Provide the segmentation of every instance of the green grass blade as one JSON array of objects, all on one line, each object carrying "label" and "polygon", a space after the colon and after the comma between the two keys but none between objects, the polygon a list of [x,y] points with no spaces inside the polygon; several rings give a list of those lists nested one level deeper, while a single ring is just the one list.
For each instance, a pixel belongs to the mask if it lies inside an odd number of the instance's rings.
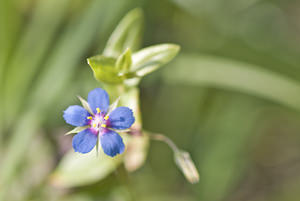
[{"label": "green grass blade", "polygon": [[260,109],[252,109],[261,107],[259,103],[244,97],[232,97],[223,93],[214,98],[207,117],[204,130],[202,130],[203,135],[199,136],[200,141],[201,141],[198,149],[199,153],[204,154],[200,158],[199,167],[201,174],[201,181],[202,185],[198,192],[198,199],[208,201],[220,201],[224,199],[235,187],[246,169],[249,162],[247,159],[249,141],[253,138],[253,128],[255,128],[260,113]]},{"label": "green grass blade", "polygon": [[285,77],[273,72],[265,70],[257,66],[227,59],[218,58],[218,57],[198,55],[181,55],[173,65],[164,72],[164,76],[167,82],[206,86],[238,91],[244,93],[250,94],[254,96],[272,101],[297,110],[300,110],[300,83],[287,77]]},{"label": "green grass blade", "polygon": [[[1,167],[0,174],[0,186],[8,188],[14,178],[16,169],[20,164],[28,146],[33,138],[40,123],[46,116],[43,112],[50,107],[54,100],[61,95],[63,95],[66,86],[76,71],[74,69],[77,65],[100,29],[101,27],[102,34],[110,25],[114,16],[118,16],[116,14],[124,9],[124,5],[118,2],[105,0],[93,0],[88,6],[86,10],[71,24],[67,28],[61,39],[55,49],[52,55],[50,55],[44,70],[37,81],[36,86],[31,97],[30,106],[24,114],[19,118],[19,122],[14,129],[11,140],[8,145],[8,151]],[[6,193],[5,189],[1,189],[0,200],[6,200]],[[107,18],[105,18],[107,13],[115,13]]]},{"label": "green grass blade", "polygon": [[[21,33],[21,39],[15,52],[10,60],[5,78],[5,112],[6,120],[9,124],[15,117],[23,103],[28,92],[28,88],[34,79],[34,77],[41,66],[40,65],[47,52],[51,46],[50,46],[54,39],[56,32],[60,25],[68,7],[69,0],[46,0],[42,1],[37,1],[36,9],[34,9],[32,17],[25,31]],[[55,9],[55,15],[52,14]]]},{"label": "green grass blade", "polygon": [[4,122],[5,118],[4,111],[5,107],[4,106],[4,84],[5,72],[7,68],[7,63],[9,56],[10,56],[16,41],[18,31],[20,27],[21,16],[17,9],[16,2],[9,0],[1,0],[0,3],[0,92],[1,96],[0,101],[0,145],[2,141],[1,138],[4,132]]}]

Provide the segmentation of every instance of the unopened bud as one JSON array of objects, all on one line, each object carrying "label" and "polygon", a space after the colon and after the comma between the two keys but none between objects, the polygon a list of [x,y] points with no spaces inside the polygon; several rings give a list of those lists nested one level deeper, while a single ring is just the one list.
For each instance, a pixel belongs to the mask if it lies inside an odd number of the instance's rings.
[{"label": "unopened bud", "polygon": [[191,158],[189,153],[184,151],[179,151],[175,153],[175,161],[177,165],[181,170],[188,181],[193,184],[198,182],[199,180],[199,174],[196,168],[194,163]]}]

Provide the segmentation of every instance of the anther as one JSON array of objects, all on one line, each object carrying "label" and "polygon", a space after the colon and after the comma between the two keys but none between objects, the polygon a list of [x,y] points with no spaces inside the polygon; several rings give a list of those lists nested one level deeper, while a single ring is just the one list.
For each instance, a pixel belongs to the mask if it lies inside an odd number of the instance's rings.
[{"label": "anther", "polygon": [[108,115],[103,118],[106,120],[108,120],[109,116]]},{"label": "anther", "polygon": [[87,119],[91,120],[94,119],[90,116],[88,116]]},{"label": "anther", "polygon": [[96,108],[98,114],[99,113],[102,111],[98,108]]},{"label": "anther", "polygon": [[101,124],[101,127],[106,128],[106,124]]}]

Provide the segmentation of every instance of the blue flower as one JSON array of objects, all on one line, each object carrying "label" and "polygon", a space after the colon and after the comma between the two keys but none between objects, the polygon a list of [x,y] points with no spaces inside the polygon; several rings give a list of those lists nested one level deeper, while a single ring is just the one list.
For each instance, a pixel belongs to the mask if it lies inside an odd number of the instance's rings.
[{"label": "blue flower", "polygon": [[116,104],[109,105],[109,97],[106,91],[100,88],[97,88],[89,92],[87,102],[80,98],[83,104],[83,107],[76,105],[69,106],[64,112],[63,116],[66,122],[71,125],[72,125],[77,127],[68,133],[78,133],[73,137],[72,144],[73,147],[76,152],[87,153],[91,151],[96,145],[99,140],[105,154],[113,157],[124,152],[125,146],[121,137],[116,131],[119,130],[129,129],[135,121],[132,110],[127,107],[118,107],[114,108]]}]

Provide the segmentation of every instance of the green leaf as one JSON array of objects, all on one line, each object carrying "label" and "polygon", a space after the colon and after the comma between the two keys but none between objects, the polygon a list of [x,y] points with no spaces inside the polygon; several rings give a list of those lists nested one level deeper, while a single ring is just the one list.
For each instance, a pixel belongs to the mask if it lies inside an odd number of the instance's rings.
[{"label": "green leaf", "polygon": [[[62,26],[60,26],[69,7],[70,0],[46,0],[44,1],[37,1],[31,11],[26,26],[22,25],[19,32],[18,40],[12,53],[11,58],[5,65],[7,69],[5,72],[5,77],[0,78],[3,83],[2,87],[4,91],[2,95],[4,100],[3,110],[0,108],[1,112],[5,112],[5,119],[8,124],[13,123],[15,118],[17,117],[22,109],[23,105],[27,99],[28,95],[32,91],[31,84],[33,84],[36,79],[36,75],[40,72],[42,68],[41,63],[45,63],[44,59],[49,57],[49,53],[51,44],[56,43],[58,30]],[[7,13],[9,16],[3,16],[7,21],[6,27],[0,27],[1,32],[14,27],[14,23],[15,19],[18,15],[22,16],[17,4],[15,2],[4,0],[6,1],[1,0],[4,4],[5,1],[13,6],[17,7],[15,11],[1,4],[0,15]],[[0,46],[4,48],[5,51],[9,51],[12,47],[6,46],[11,43],[15,34],[13,33],[8,33],[5,37],[5,43],[0,42]],[[1,55],[5,56],[5,53],[1,51]],[[30,50],[30,58],[28,55],[28,50]],[[55,9],[55,15],[52,14]],[[20,64],[22,64],[22,68],[20,68]],[[38,37],[42,35],[44,37]]]},{"label": "green leaf", "polygon": [[135,74],[135,76],[141,77],[154,71],[163,65],[167,63],[173,59],[177,54],[180,49],[181,48],[177,45],[173,44],[159,44],[161,45],[156,45],[145,48],[137,52],[132,55],[132,70]]},{"label": "green leaf", "polygon": [[249,170],[251,158],[249,155],[249,150],[251,150],[248,143],[259,143],[255,139],[261,134],[256,133],[255,136],[253,131],[260,125],[258,119],[262,118],[265,111],[261,109],[263,104],[245,96],[222,93],[216,93],[210,103],[210,112],[206,116],[204,125],[199,126],[199,130],[198,134],[201,135],[200,132],[206,133],[209,135],[202,135],[200,139],[204,146],[201,148],[198,147],[194,153],[198,153],[198,160],[196,164],[201,171],[201,183],[205,184],[199,191],[198,199],[208,201],[219,201],[224,200],[225,197],[231,193],[233,188],[238,185],[242,178],[246,175]]},{"label": "green leaf", "polygon": [[103,53],[106,56],[113,57],[117,57],[128,48],[131,48],[132,50],[136,50],[139,46],[141,38],[142,29],[143,21],[143,13],[141,9],[137,8],[129,12],[121,21],[115,29],[111,36],[110,37],[107,43]]},{"label": "green leaf", "polygon": [[[64,94],[71,79],[75,72],[75,68],[82,57],[95,39],[96,33],[104,33],[111,25],[117,15],[124,10],[124,6],[130,1],[117,2],[100,0],[89,1],[83,10],[67,27],[63,32],[60,38],[56,43],[53,50],[47,57],[43,71],[36,77],[36,81],[34,85],[26,96],[28,100],[22,100],[26,105],[25,110],[18,115],[18,124],[15,124],[11,132],[10,139],[6,143],[7,150],[5,152],[5,158],[1,159],[0,180],[1,191],[0,192],[0,200],[8,200],[8,190],[12,188],[12,182],[19,179],[16,175],[18,168],[25,157],[26,151],[37,133],[41,124],[45,121],[46,115],[43,115],[46,109],[53,105],[56,99],[60,97]],[[112,15],[107,16],[107,13],[115,13]],[[76,43],[76,48],[73,47]],[[60,77],[54,80],[52,79]]]},{"label": "green leaf", "polygon": [[130,48],[127,48],[124,53],[121,54],[118,58],[116,62],[116,66],[119,71],[122,72],[128,72],[130,68],[132,63],[131,52]]},{"label": "green leaf", "polygon": [[179,83],[206,86],[232,90],[250,94],[255,96],[273,101],[295,109],[300,110],[300,83],[294,80],[271,71],[266,70],[261,67],[228,59],[225,59],[212,56],[198,55],[190,55],[186,54],[178,58],[171,71],[167,70],[164,74],[165,80],[170,83]]},{"label": "green leaf", "polygon": [[122,154],[112,158],[104,154],[103,151],[100,151],[98,158],[95,147],[90,153],[84,154],[80,154],[75,152],[71,150],[66,154],[60,163],[58,167],[51,177],[51,183],[57,186],[62,187],[74,187],[81,186],[93,183],[104,178],[116,169],[122,160]]},{"label": "green leaf", "polygon": [[88,63],[92,69],[94,74],[94,77],[100,82],[104,82],[112,84],[118,84],[123,82],[124,78],[124,76],[119,74],[119,70],[115,67],[116,59],[115,59],[111,57],[107,57],[100,55],[99,55],[87,59]]}]

